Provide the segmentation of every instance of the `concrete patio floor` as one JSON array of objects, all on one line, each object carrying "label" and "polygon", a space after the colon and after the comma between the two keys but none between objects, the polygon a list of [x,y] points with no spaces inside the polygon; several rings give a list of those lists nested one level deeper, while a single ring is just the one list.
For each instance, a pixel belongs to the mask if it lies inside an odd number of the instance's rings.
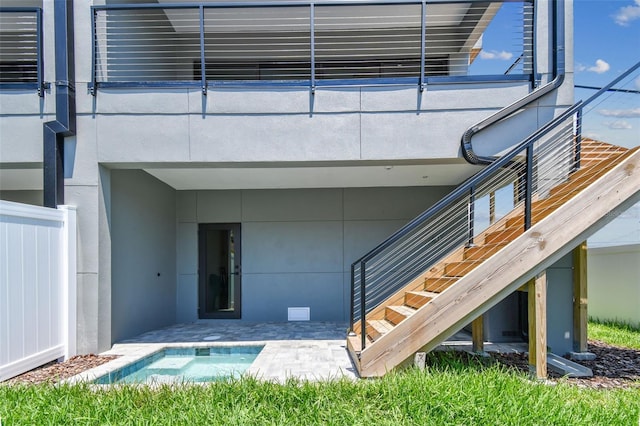
[{"label": "concrete patio floor", "polygon": [[[91,380],[122,367],[167,347],[186,347],[260,345],[264,347],[246,373],[262,380],[283,382],[290,378],[313,381],[345,378],[351,380],[357,379],[358,375],[346,349],[346,335],[348,323],[328,322],[251,323],[236,321],[210,320],[202,320],[194,323],[179,324],[145,333],[134,338],[125,340],[116,344],[102,355],[119,355],[117,359],[73,377],[68,381],[73,382]],[[461,332],[454,336],[437,349],[471,350],[471,339],[469,333]],[[526,351],[526,344],[499,344],[485,343],[485,351],[508,352],[519,352]]]}]

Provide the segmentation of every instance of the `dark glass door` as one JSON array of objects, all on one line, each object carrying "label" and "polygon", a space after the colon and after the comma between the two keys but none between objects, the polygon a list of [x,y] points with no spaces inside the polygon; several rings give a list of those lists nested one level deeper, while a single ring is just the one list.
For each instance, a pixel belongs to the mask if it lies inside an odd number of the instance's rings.
[{"label": "dark glass door", "polygon": [[199,318],[241,318],[241,277],[240,224],[199,224],[199,301],[198,306]]}]

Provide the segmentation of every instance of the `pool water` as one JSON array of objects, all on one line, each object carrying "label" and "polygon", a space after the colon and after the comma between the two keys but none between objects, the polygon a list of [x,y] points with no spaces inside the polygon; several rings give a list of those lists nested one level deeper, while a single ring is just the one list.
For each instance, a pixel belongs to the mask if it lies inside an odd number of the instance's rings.
[{"label": "pool water", "polygon": [[177,348],[166,348],[161,351],[100,377],[93,382],[97,384],[138,383],[158,384],[167,383],[181,383],[185,382],[200,383],[240,377],[253,362],[263,347],[259,346],[238,346],[236,347]]}]

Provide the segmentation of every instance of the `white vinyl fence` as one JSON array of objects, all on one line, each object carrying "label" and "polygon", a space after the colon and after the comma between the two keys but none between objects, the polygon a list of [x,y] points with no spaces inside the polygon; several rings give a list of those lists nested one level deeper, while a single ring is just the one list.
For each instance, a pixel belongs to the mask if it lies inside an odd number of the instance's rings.
[{"label": "white vinyl fence", "polygon": [[0,382],[53,360],[74,355],[76,350],[76,212],[74,207],[64,206],[53,209],[4,201],[0,201]]},{"label": "white vinyl fence", "polygon": [[617,246],[588,248],[588,312],[590,317],[606,320],[614,320],[629,323],[636,326],[640,326],[640,244],[629,244]]}]

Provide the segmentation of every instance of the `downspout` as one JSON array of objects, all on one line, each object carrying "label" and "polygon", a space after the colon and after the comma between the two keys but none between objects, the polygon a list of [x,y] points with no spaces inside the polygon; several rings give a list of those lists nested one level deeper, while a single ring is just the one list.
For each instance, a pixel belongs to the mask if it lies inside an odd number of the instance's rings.
[{"label": "downspout", "polygon": [[54,0],[54,27],[55,49],[55,84],[56,90],[55,97],[56,117],[54,121],[45,122],[43,132],[43,181],[43,206],[54,208],[64,203],[64,173],[63,169],[64,153],[64,139],[68,136],[74,136],[76,132],[75,74],[74,43],[73,0]]},{"label": "downspout", "polygon": [[461,145],[463,156],[467,162],[477,165],[486,165],[492,163],[497,158],[481,156],[475,154],[471,141],[474,135],[496,123],[512,115],[554,90],[560,87],[564,80],[565,74],[565,51],[564,0],[552,0],[554,4],[552,12],[553,26],[552,36],[554,53],[553,58],[553,78],[550,82],[527,95],[467,129],[462,136]]}]

